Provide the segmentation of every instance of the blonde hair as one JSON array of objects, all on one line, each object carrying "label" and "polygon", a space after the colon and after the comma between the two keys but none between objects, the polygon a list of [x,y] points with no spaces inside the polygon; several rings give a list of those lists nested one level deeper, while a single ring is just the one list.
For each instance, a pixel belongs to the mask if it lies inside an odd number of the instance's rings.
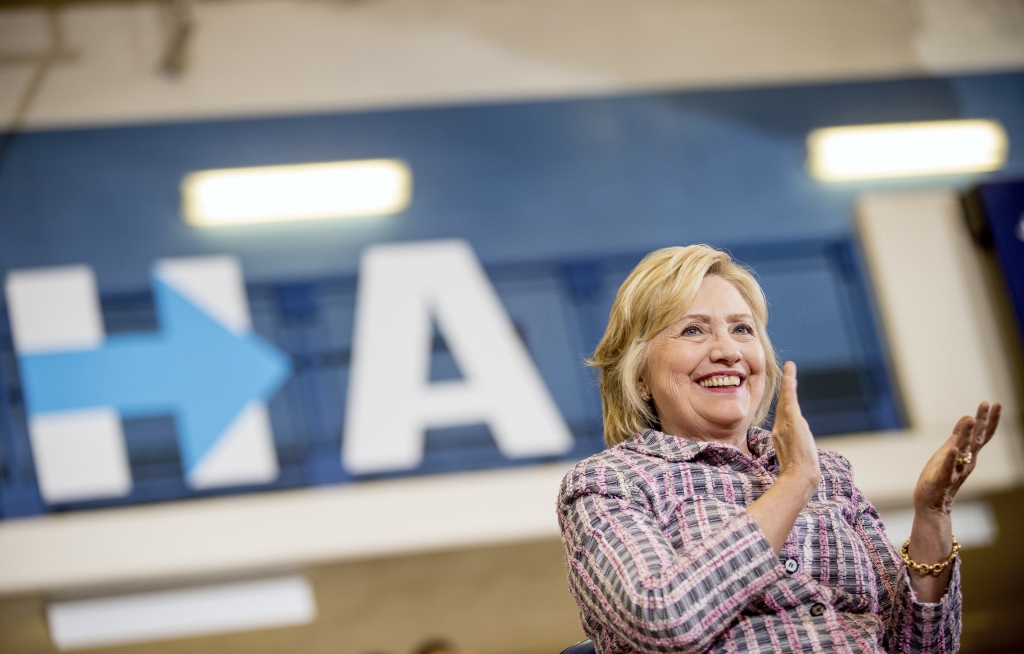
[{"label": "blonde hair", "polygon": [[640,398],[638,383],[647,366],[652,339],[684,314],[696,296],[704,278],[711,275],[719,276],[732,284],[747,303],[754,317],[756,332],[766,356],[766,377],[765,390],[752,422],[758,426],[765,420],[782,378],[782,372],[767,333],[767,303],[763,292],[750,270],[732,260],[729,254],[702,244],[664,248],[648,254],[633,270],[618,291],[604,336],[588,363],[599,370],[605,442],[613,447],[647,428],[660,428],[660,423],[652,405]]}]

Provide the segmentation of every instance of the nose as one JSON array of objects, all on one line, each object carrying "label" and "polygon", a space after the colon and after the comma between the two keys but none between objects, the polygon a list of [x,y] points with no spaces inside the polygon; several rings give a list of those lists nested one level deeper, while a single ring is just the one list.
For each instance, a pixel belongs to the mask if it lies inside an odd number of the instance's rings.
[{"label": "nose", "polygon": [[732,366],[742,358],[742,354],[735,340],[727,333],[720,330],[716,330],[709,355],[712,362],[718,363],[722,363],[728,366]]}]

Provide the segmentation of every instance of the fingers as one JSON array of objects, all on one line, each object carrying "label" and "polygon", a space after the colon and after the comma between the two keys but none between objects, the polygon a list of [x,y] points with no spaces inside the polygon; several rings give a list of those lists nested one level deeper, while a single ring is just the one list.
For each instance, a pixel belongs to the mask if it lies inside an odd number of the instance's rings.
[{"label": "fingers", "polygon": [[[952,438],[955,447],[951,450],[953,457],[956,469],[962,470],[973,462],[972,438],[974,433],[974,428],[977,421],[969,416],[963,416],[958,422],[954,430]],[[965,463],[964,459],[970,455],[971,460]]]},{"label": "fingers", "polygon": [[969,450],[972,435],[976,420],[968,416],[963,416],[956,424],[951,440],[953,440],[956,450],[965,455]]},{"label": "fingers", "polygon": [[991,405],[987,402],[981,402],[978,407],[975,418],[964,416],[958,422],[951,437],[947,444],[954,444],[954,458],[955,470],[966,472],[965,476],[971,472],[977,463],[977,454],[993,435],[998,425],[1001,413],[1001,405],[997,403]]},{"label": "fingers", "polygon": [[990,405],[986,402],[979,403],[979,405],[971,432],[969,447],[970,452],[976,452],[984,442],[986,434],[988,421],[990,413]]},{"label": "fingers", "polygon": [[780,396],[778,404],[777,413],[781,412],[791,418],[802,416],[797,395],[796,363],[788,361],[784,364],[783,371],[783,377]]},{"label": "fingers", "polygon": [[796,371],[796,365],[791,361],[786,361],[783,368],[782,392],[787,395],[793,393],[795,393],[797,384]]},{"label": "fingers", "polygon": [[972,432],[970,446],[970,451],[975,454],[991,439],[995,432],[999,422],[1001,414],[1001,404],[995,403],[991,405],[987,402],[980,403],[976,414],[975,423]]},{"label": "fingers", "polygon": [[983,445],[989,441],[994,434],[999,422],[1002,408],[1000,403],[997,402],[992,405],[988,415],[988,420],[982,444]]}]

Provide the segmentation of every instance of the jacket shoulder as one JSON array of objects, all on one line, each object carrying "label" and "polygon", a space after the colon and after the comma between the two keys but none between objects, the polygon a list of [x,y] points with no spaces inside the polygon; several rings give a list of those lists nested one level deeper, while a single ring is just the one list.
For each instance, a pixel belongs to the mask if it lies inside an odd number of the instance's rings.
[{"label": "jacket shoulder", "polygon": [[852,465],[848,459],[840,453],[830,450],[818,448],[820,464],[823,468],[828,467],[834,468],[838,471],[852,477],[853,474]]},{"label": "jacket shoulder", "polygon": [[624,447],[620,444],[584,459],[573,465],[564,477],[561,483],[558,499],[560,505],[567,505],[583,495],[593,494],[630,500],[641,491],[642,482],[633,470],[636,464],[642,463],[643,455]]},{"label": "jacket shoulder", "polygon": [[851,462],[844,456],[831,450],[819,449],[819,463],[822,474],[822,483],[831,488],[833,493],[852,499],[856,496],[859,491],[856,487]]}]

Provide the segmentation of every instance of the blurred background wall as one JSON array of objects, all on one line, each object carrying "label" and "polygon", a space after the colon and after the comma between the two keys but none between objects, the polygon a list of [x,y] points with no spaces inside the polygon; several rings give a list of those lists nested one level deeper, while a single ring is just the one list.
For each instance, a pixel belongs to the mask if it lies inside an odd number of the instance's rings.
[{"label": "blurred background wall", "polygon": [[[600,336],[617,285],[644,253],[661,246],[700,242],[726,247],[757,270],[772,303],[772,338],[801,368],[801,395],[821,444],[851,453],[860,482],[883,509],[894,541],[907,525],[908,491],[947,416],[968,412],[979,393],[1010,405],[1002,446],[965,496],[956,531],[966,539],[964,652],[1012,652],[1024,647],[1019,484],[1019,335],[998,255],[972,241],[959,198],[978,184],[1021,179],[1024,168],[1024,4],[1010,0],[581,2],[360,0],[325,2],[0,2],[0,265],[7,281],[0,347],[4,396],[0,417],[0,652],[54,652],[71,611],[113,598],[123,606],[174,606],[187,617],[161,635],[140,632],[118,645],[68,645],[110,651],[408,652],[425,639],[440,635],[481,654],[556,652],[582,637],[566,583],[552,507],[559,477],[570,463],[601,448],[598,399],[583,361]],[[100,341],[168,330],[165,286],[214,316],[185,274],[152,267],[157,260],[227,255],[242,271],[222,297],[244,297],[235,336],[256,335],[288,370],[242,400],[266,404],[250,433],[270,437],[263,479],[198,487],[183,417],[166,406],[113,417],[124,446],[121,490],[81,496],[41,481],[40,447],[29,436],[29,417],[46,387],[26,382],[28,349],[17,344],[15,294],[24,272],[78,264],[94,282]],[[524,345],[571,444],[517,455],[497,446],[488,421],[468,418],[428,430],[416,465],[365,471],[341,458],[351,400],[353,337],[367,247],[454,239],[468,244]],[[402,161],[412,177],[409,204],[384,216],[201,229],[184,221],[181,184],[190,173],[211,169],[378,159]],[[806,139],[813,130],[832,126],[958,119],[993,119],[1005,130],[1010,148],[995,171],[830,183],[808,173]],[[270,615],[225,627],[195,627],[217,592],[267,600]],[[454,336],[435,320],[427,356],[431,384],[462,380]],[[912,301],[953,321],[919,331]],[[891,466],[861,466],[855,455],[881,452]],[[927,354],[951,349],[966,353],[963,364]],[[950,324],[972,335],[950,349]],[[212,394],[246,382],[230,375]],[[70,323],[61,304],[49,323]]]}]

